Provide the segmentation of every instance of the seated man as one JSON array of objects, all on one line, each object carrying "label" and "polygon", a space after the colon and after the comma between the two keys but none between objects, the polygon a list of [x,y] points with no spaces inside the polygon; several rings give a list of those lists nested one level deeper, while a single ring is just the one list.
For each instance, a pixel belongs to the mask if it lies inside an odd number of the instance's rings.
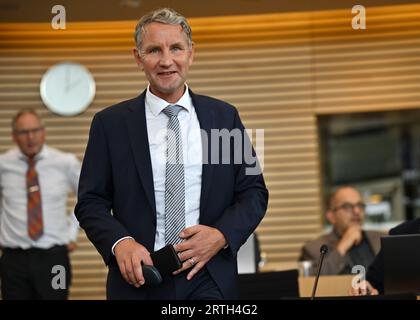
[{"label": "seated man", "polygon": [[369,266],[380,249],[380,238],[383,234],[379,232],[371,231],[363,231],[362,226],[365,214],[365,205],[362,200],[360,193],[353,187],[345,186],[337,189],[330,197],[328,203],[328,209],[326,213],[326,218],[332,224],[333,229],[330,233],[308,242],[303,247],[301,252],[300,261],[310,261],[315,265],[319,258],[321,245],[326,244],[329,249],[322,266],[321,274],[328,275],[350,274],[353,266],[358,265]]},{"label": "seated man", "polygon": [[[384,294],[384,261],[382,249],[375,258],[373,262],[369,267],[368,271],[366,275],[366,282],[361,284],[356,288],[350,288],[350,295],[356,296],[361,295],[374,295],[379,293]],[[389,235],[393,235],[414,234],[420,233],[420,218],[402,223],[389,231]]]}]

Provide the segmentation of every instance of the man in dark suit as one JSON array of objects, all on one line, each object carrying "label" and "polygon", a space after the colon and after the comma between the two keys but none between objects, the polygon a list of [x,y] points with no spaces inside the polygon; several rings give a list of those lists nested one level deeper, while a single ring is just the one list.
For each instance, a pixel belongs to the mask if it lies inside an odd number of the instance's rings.
[{"label": "man in dark suit", "polygon": [[[194,49],[190,28],[185,18],[171,9],[159,9],[144,16],[138,23],[135,33],[136,48],[132,50],[136,61],[150,83],[148,88],[138,97],[115,105],[96,114],[92,123],[80,179],[76,217],[108,266],[107,295],[108,299],[231,299],[236,297],[237,275],[236,253],[264,216],[267,207],[268,193],[257,162],[251,163],[250,159],[256,159],[236,109],[225,102],[193,93],[186,84],[188,70],[193,61]],[[154,264],[149,254],[168,244],[173,245],[183,263],[182,267],[172,275],[165,276],[162,284],[156,287],[148,287],[143,276],[141,266]],[[246,154],[247,149],[251,149],[251,155]],[[219,138],[222,131],[222,146]]]},{"label": "man in dark suit", "polygon": [[[366,281],[358,286],[350,289],[350,295],[356,296],[363,295],[375,295],[384,293],[384,261],[383,252],[381,249],[378,254],[375,258],[373,262],[369,267],[366,276]],[[420,234],[420,218],[409,221],[404,222],[389,231],[389,235]]]},{"label": "man in dark suit", "polygon": [[319,258],[321,245],[326,244],[329,250],[324,260],[321,273],[327,275],[350,274],[353,266],[358,265],[369,266],[380,249],[380,238],[383,234],[379,232],[363,230],[362,226],[365,214],[365,205],[359,192],[355,188],[348,186],[344,186],[339,188],[329,197],[326,217],[333,227],[333,230],[329,233],[307,242],[303,247],[301,251],[300,261],[310,261],[315,265]]}]

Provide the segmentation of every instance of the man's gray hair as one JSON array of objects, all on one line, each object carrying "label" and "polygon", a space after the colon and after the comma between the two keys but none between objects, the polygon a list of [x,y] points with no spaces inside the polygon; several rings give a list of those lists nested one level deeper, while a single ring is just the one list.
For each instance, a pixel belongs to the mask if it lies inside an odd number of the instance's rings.
[{"label": "man's gray hair", "polygon": [[142,17],[136,26],[134,34],[135,43],[137,48],[141,50],[142,42],[142,37],[144,30],[145,26],[153,22],[157,22],[165,24],[174,25],[181,25],[183,31],[186,37],[188,44],[189,48],[193,47],[192,46],[192,34],[191,29],[185,17],[180,14],[174,10],[169,8],[161,8],[148,13]]}]

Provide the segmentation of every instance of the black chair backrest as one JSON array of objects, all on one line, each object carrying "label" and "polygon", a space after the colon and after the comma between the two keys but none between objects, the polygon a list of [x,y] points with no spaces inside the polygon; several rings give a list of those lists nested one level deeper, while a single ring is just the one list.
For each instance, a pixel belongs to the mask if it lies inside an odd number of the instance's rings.
[{"label": "black chair backrest", "polygon": [[239,274],[239,299],[244,300],[276,300],[284,298],[299,298],[298,270],[294,269],[293,270],[289,270],[274,272],[265,272],[249,274]]}]

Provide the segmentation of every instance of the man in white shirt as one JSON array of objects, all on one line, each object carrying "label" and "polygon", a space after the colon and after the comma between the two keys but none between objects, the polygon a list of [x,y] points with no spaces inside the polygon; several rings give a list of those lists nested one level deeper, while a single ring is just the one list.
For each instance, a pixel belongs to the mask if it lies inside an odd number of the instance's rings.
[{"label": "man in white shirt", "polygon": [[80,163],[75,156],[49,147],[45,143],[45,130],[39,115],[34,110],[21,110],[12,120],[12,137],[18,148],[14,148],[0,155],[0,245],[2,249],[2,255],[0,263],[0,271],[2,295],[4,299],[67,299],[71,277],[71,271],[68,253],[76,248],[78,224],[73,214],[68,215],[66,211],[67,197],[69,189],[76,193],[80,171]]}]

